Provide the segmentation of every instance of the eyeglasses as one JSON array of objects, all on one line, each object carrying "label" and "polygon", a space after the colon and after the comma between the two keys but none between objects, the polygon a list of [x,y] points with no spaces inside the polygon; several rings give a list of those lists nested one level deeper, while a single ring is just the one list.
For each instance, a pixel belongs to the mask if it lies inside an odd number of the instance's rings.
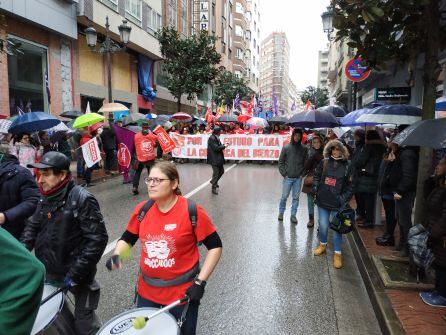
[{"label": "eyeglasses", "polygon": [[145,184],[149,185],[152,184],[155,186],[158,186],[161,182],[167,180],[171,180],[167,178],[168,179],[158,178],[146,177],[144,180]]}]

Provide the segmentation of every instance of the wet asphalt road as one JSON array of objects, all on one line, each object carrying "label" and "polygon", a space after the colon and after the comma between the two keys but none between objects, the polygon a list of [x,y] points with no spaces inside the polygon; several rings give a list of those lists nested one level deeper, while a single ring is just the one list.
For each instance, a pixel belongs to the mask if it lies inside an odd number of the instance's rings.
[{"label": "wet asphalt road", "polygon": [[[344,241],[344,268],[336,271],[332,265],[332,253],[318,257],[312,256],[312,250],[317,244],[317,230],[306,228],[307,216],[306,196],[301,194],[297,226],[290,224],[288,209],[282,224],[277,221],[278,201],[281,194],[281,179],[276,166],[241,163],[235,166],[228,164],[224,168],[231,168],[223,177],[220,183],[220,195],[211,195],[211,187],[207,182],[211,176],[211,168],[203,164],[188,164],[178,165],[183,195],[195,190],[191,198],[201,204],[211,217],[223,241],[223,256],[214,274],[208,282],[200,310],[197,335],[226,334],[381,334],[378,324],[348,243]],[[101,285],[102,292],[98,315],[105,322],[132,307],[140,249],[138,244],[133,251],[133,258],[125,265],[123,270],[110,273],[103,267],[107,254],[98,266],[97,279]],[[131,195],[131,186],[122,184],[119,177],[90,188],[98,199],[107,224],[110,243],[121,236],[133,207],[146,198],[142,174],[140,188],[141,194],[135,197]]]}]

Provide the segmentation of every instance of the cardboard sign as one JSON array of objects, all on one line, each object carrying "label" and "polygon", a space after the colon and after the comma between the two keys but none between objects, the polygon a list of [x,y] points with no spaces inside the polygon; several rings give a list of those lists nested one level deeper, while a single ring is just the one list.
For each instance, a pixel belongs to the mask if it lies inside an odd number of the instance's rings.
[{"label": "cardboard sign", "polygon": [[83,155],[83,157],[88,168],[90,168],[101,160],[100,150],[99,149],[97,139],[98,138],[94,137],[91,139],[83,145],[81,146]]}]

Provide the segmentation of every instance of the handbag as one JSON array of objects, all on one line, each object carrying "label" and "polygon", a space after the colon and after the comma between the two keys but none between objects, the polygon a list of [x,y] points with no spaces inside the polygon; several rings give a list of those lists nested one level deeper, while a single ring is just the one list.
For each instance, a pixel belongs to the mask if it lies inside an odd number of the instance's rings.
[{"label": "handbag", "polygon": [[304,184],[304,186],[312,186],[313,184],[314,176],[312,175],[308,175],[306,176],[305,177],[303,182]]},{"label": "handbag", "polygon": [[335,231],[341,234],[346,234],[352,231],[355,224],[355,211],[347,204],[342,207],[339,211],[332,219],[329,224],[330,228]]}]

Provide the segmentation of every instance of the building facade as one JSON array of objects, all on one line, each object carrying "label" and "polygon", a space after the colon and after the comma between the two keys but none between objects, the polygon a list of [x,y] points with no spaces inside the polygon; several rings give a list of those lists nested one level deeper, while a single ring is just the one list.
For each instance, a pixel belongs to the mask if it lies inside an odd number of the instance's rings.
[{"label": "building facade", "polygon": [[318,71],[317,88],[324,89],[324,88],[328,88],[328,57],[329,51],[327,50],[323,50],[325,51],[319,51],[318,62]]},{"label": "building facade", "polygon": [[4,50],[0,50],[0,76],[2,82],[0,86],[0,114],[7,115],[17,115],[19,110],[28,111],[42,111],[58,115],[63,111],[71,109],[74,104],[72,57],[77,36],[76,5],[70,1],[47,0],[43,1],[28,0],[20,1],[7,0],[0,2],[0,40],[6,41],[2,44]]},{"label": "building facade", "polygon": [[345,67],[350,57],[351,53],[347,44],[341,40],[342,41],[334,41],[330,43],[328,54],[328,73],[327,75],[330,104],[337,104],[347,108],[349,99],[348,97],[349,85],[351,85],[344,74]]},{"label": "building facade", "polygon": [[271,106],[274,107],[274,97],[276,97],[278,105],[278,114],[283,115],[287,113],[290,107],[289,92],[289,67],[290,47],[285,33],[281,32],[272,32],[267,38],[262,41],[261,46],[260,75],[260,79],[259,83],[260,87],[260,93],[264,101],[271,101]]},{"label": "building facade", "polygon": [[261,20],[259,4],[259,0],[252,0],[247,2],[247,10],[245,15],[249,25],[248,29],[245,34],[248,42],[247,51],[246,63],[247,67],[247,71],[246,78],[248,82],[248,86],[256,95],[259,91],[260,62],[260,46]]}]

